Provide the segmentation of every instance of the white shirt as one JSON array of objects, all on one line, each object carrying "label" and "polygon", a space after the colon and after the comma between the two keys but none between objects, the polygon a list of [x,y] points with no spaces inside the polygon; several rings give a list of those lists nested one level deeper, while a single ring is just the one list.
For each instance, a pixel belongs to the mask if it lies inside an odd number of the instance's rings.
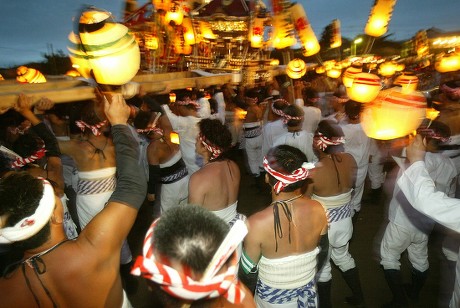
[{"label": "white shirt", "polygon": [[287,127],[283,123],[283,119],[279,119],[274,121],[266,123],[263,127],[263,139],[262,152],[264,156],[268,153],[269,149],[273,146],[276,139],[287,132]]},{"label": "white shirt", "polygon": [[302,130],[298,132],[287,132],[279,137],[275,140],[273,146],[276,146],[284,144],[292,146],[297,148],[301,150],[307,157],[308,162],[315,163],[319,160],[313,152],[313,134]]}]

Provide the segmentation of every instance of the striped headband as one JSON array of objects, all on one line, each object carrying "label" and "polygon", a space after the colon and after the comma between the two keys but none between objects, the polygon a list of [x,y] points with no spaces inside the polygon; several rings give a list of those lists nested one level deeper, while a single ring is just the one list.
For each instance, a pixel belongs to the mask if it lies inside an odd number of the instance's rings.
[{"label": "striped headband", "polygon": [[350,98],[346,97],[347,98],[341,97],[337,97],[337,102],[341,104],[342,104],[350,100]]},{"label": "striped headband", "polygon": [[212,153],[211,158],[212,159],[214,159],[220,156],[223,152],[223,150],[219,147],[213,144],[201,133],[200,132],[198,136],[200,141],[206,149]]},{"label": "striped headband", "polygon": [[291,116],[285,113],[283,115],[283,123],[286,124],[290,121],[293,120],[302,120],[303,118],[304,117],[299,117]]},{"label": "striped headband", "polygon": [[199,103],[194,100],[192,100],[188,97],[185,97],[183,101],[176,101],[175,104],[182,106],[192,105],[196,107],[198,110],[201,107]]},{"label": "striped headband", "polygon": [[153,131],[154,132],[162,136],[164,135],[164,131],[156,126],[149,126],[151,127],[147,127],[144,129],[136,129],[137,132],[140,133],[148,134]]},{"label": "striped headband", "polygon": [[[154,252],[155,248],[152,240],[155,227],[159,220],[158,219],[152,223],[146,234],[143,247],[143,256],[138,257],[132,269],[131,274],[144,277],[158,284],[164,291],[173,296],[182,299],[191,301],[215,298],[222,296],[230,302],[234,304],[240,304],[244,298],[245,295],[237,279],[237,266],[238,262],[235,250],[244,238],[248,231],[244,221],[238,220],[234,224],[213,257],[211,262],[206,269],[200,281],[197,281],[184,273],[180,273],[175,269],[156,260]],[[231,263],[225,273],[221,274],[216,274],[226,262],[231,255]]]},{"label": "striped headband", "polygon": [[21,168],[26,165],[33,162],[38,160],[44,157],[46,152],[46,150],[44,146],[28,157],[24,158],[20,157],[16,158],[16,160],[12,163],[11,167],[16,168]]},{"label": "striped headband", "polygon": [[55,197],[53,188],[49,181],[39,177],[43,182],[43,195],[35,211],[32,215],[22,219],[13,226],[0,229],[0,244],[8,244],[27,239],[38,233],[48,222],[55,208]]},{"label": "striped headband", "polygon": [[316,137],[315,140],[316,146],[320,148],[323,152],[328,146],[335,145],[345,144],[345,140],[343,136],[341,137],[335,137],[329,138],[324,135],[320,132],[319,132],[314,136]]},{"label": "striped headband", "polygon": [[432,129],[428,128],[421,128],[417,129],[417,134],[421,134],[429,138],[438,140],[444,143],[448,142],[452,139],[450,138],[441,136],[439,133]]},{"label": "striped headband", "polygon": [[281,102],[286,106],[290,104],[285,100],[283,99],[277,99],[275,100],[274,100],[271,106],[271,109],[273,113],[281,117],[285,117],[283,116],[285,115],[283,111],[274,107],[274,104],[277,102]]},{"label": "striped headband", "polygon": [[92,130],[93,135],[98,136],[102,133],[100,129],[107,124],[107,120],[105,120],[101,122],[94,125],[90,125],[85,122],[81,120],[78,120],[74,122],[81,130],[83,133],[87,127],[88,128]]},{"label": "striped headband", "polygon": [[309,170],[314,169],[314,164],[310,163],[304,162],[301,167],[295,170],[290,174],[285,174],[277,171],[271,168],[266,157],[264,157],[263,162],[263,166],[266,171],[278,181],[273,187],[276,194],[278,194],[287,186],[296,182],[304,180],[308,178],[310,174]]}]

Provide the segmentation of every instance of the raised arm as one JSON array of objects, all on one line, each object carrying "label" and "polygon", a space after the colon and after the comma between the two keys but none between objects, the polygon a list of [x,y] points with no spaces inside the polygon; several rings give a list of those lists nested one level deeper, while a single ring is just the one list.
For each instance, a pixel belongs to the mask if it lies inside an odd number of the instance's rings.
[{"label": "raised arm", "polygon": [[100,258],[104,259],[118,253],[121,247],[123,241],[127,236],[135,220],[138,211],[145,199],[147,188],[147,182],[145,178],[145,174],[142,170],[138,162],[139,148],[130,130],[127,125],[130,109],[126,104],[121,94],[115,94],[108,99],[112,102],[105,100],[105,113],[112,126],[111,130],[116,153],[117,185],[105,208],[98,214],[94,217],[81,233],[79,240],[85,241],[96,249]]}]

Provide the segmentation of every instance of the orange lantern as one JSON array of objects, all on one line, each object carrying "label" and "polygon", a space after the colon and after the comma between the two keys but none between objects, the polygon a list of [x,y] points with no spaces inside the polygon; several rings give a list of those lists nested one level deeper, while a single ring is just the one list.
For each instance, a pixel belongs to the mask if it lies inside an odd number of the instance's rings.
[{"label": "orange lantern", "polygon": [[394,5],[396,4],[396,0],[376,0],[372,9],[367,23],[364,30],[366,34],[375,37],[379,37],[386,33],[388,29],[388,24],[391,18],[392,13]]},{"label": "orange lantern", "polygon": [[403,94],[400,87],[394,87],[386,90],[382,90],[375,100],[371,103],[367,104],[361,114],[361,125],[366,135],[374,139],[387,140],[403,137],[408,135],[419,127],[426,115],[426,97],[420,92],[415,91],[410,94]]},{"label": "orange lantern", "polygon": [[216,37],[211,28],[209,23],[205,21],[200,21],[199,24],[201,36],[201,38],[210,39],[215,39]]},{"label": "orange lantern", "polygon": [[308,20],[307,16],[303,7],[300,3],[295,3],[289,9],[293,20],[294,26],[300,41],[304,49],[303,54],[305,56],[311,56],[319,52],[320,48],[318,41],[314,32]]},{"label": "orange lantern", "polygon": [[169,95],[169,97],[170,103],[174,103],[176,100],[176,94],[174,92],[170,92]]},{"label": "orange lantern", "polygon": [[368,73],[357,73],[354,78],[351,87],[346,88],[349,98],[358,102],[365,103],[371,102],[376,98],[380,91],[381,85],[380,78],[376,75]]},{"label": "orange lantern", "polygon": [[378,72],[381,76],[388,77],[393,76],[397,70],[398,66],[397,63],[396,63],[392,61],[387,61],[380,64]]},{"label": "orange lantern", "polygon": [[263,46],[264,24],[265,19],[263,18],[255,17],[252,22],[250,28],[249,35],[249,39],[251,43],[251,47],[256,48],[260,48]]},{"label": "orange lantern", "polygon": [[136,75],[140,67],[140,54],[139,47],[135,39],[126,26],[114,22],[110,12],[94,8],[90,6],[85,12],[84,10],[78,20],[80,29],[78,33],[70,32],[69,39],[71,44],[68,48],[71,61],[74,66],[84,78],[94,78],[98,84],[119,85],[127,83]]},{"label": "orange lantern", "polygon": [[184,40],[187,45],[194,45],[195,43],[195,35],[192,23],[192,20],[188,17],[184,17],[182,24],[182,26],[184,29],[184,35],[183,33]]},{"label": "orange lantern", "polygon": [[296,41],[294,34],[294,29],[292,24],[290,20],[289,14],[285,13],[280,13],[277,15],[273,16],[272,22],[274,31],[273,32],[272,44],[274,48],[279,49],[283,49],[295,45]]},{"label": "orange lantern", "polygon": [[273,66],[278,66],[280,62],[279,63],[279,59],[273,59],[270,61],[270,65]]},{"label": "orange lantern", "polygon": [[337,48],[341,46],[342,44],[342,40],[340,26],[340,21],[337,19],[333,20],[333,21],[331,25],[332,29],[332,35],[330,47],[333,48]]},{"label": "orange lantern", "polygon": [[173,2],[170,7],[165,16],[164,19],[165,24],[170,25],[168,24],[175,25],[181,25],[183,21],[184,17],[183,11],[182,10],[179,5]]},{"label": "orange lantern", "polygon": [[39,71],[33,68],[29,68],[24,66],[21,66],[16,69],[17,76],[16,80],[22,83],[45,83],[46,79],[44,75]]},{"label": "orange lantern", "polygon": [[353,83],[353,79],[354,79],[356,75],[362,72],[362,66],[360,66],[352,65],[346,69],[342,77],[342,79],[343,83],[346,88],[350,88],[351,87]]},{"label": "orange lantern", "polygon": [[333,78],[335,79],[340,77],[342,71],[340,66],[334,66],[334,67],[328,70],[327,69],[326,75],[331,78]]},{"label": "orange lantern", "polygon": [[438,58],[436,62],[435,63],[435,68],[438,72],[443,73],[456,71],[460,69],[460,54],[456,53],[449,53]]},{"label": "orange lantern", "polygon": [[286,72],[289,77],[293,79],[298,79],[302,77],[306,73],[307,69],[307,67],[305,63],[302,59],[297,58],[292,60],[288,63],[288,64],[286,68]]},{"label": "orange lantern", "polygon": [[316,66],[315,72],[318,74],[322,74],[326,72],[326,70],[324,66],[318,66],[317,68]]},{"label": "orange lantern", "polygon": [[418,77],[413,74],[414,73],[405,72],[404,74],[397,77],[393,83],[401,86],[401,91],[408,94],[412,92],[417,90],[418,82],[419,81]]}]

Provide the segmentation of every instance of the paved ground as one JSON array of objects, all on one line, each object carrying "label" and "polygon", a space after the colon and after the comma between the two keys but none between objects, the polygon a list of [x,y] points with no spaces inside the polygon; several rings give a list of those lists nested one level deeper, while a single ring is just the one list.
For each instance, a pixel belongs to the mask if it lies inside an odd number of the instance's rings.
[{"label": "paved ground", "polygon": [[[363,203],[362,209],[354,224],[354,234],[350,246],[350,250],[356,261],[359,270],[367,307],[379,307],[392,297],[384,278],[383,272],[379,265],[378,250],[382,231],[386,223],[386,193],[383,193],[379,198]],[[430,273],[427,281],[422,291],[420,303],[416,304],[412,303],[410,307],[447,307],[445,303],[439,304],[440,298],[449,298],[441,290],[445,289],[443,285],[453,285],[448,281],[452,274],[452,270],[445,269],[445,263],[441,254],[439,232],[434,231],[430,241]],[[253,186],[253,179],[246,175],[242,155],[238,154],[237,159],[242,171],[242,178],[238,208],[240,212],[249,215],[267,206],[271,202],[269,193],[256,193]],[[129,237],[129,241],[134,254],[139,256],[144,235],[151,222],[153,210],[151,206],[144,205],[141,209],[136,223]],[[349,296],[350,292],[342,278],[338,269],[333,267],[332,298],[334,308],[351,307],[344,303],[345,296]],[[146,287],[145,282],[139,279],[139,288],[136,294],[129,296],[134,308],[161,307],[150,294]],[[407,255],[403,255],[402,261],[403,267],[402,271],[405,281],[409,282],[410,275]],[[391,179],[387,179],[385,190],[391,191],[392,187]],[[364,195],[368,192],[367,186]]]}]

